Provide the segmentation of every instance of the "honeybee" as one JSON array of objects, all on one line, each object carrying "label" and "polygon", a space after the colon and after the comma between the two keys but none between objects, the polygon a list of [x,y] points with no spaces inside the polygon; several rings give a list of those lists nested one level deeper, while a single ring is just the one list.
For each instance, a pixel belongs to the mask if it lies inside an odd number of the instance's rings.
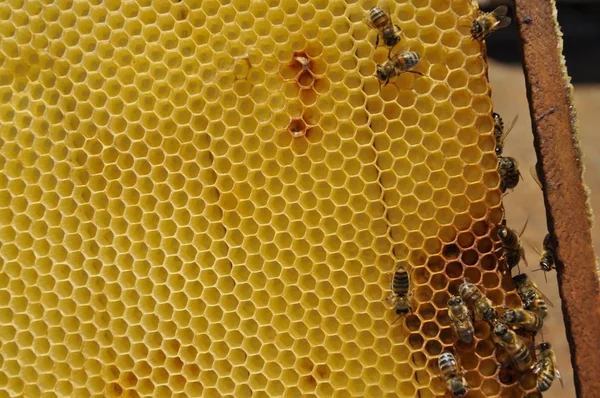
[{"label": "honeybee", "polygon": [[556,268],[556,257],[550,234],[547,234],[543,241],[543,247],[541,251],[536,246],[532,245],[534,249],[540,256],[539,264],[540,268],[535,271],[544,271],[544,276],[547,282],[546,273]]},{"label": "honeybee", "polygon": [[412,68],[420,62],[420,57],[418,53],[412,51],[406,52],[396,53],[391,59],[382,65],[378,63],[376,72],[378,79],[385,82],[384,86],[388,84],[391,79],[398,76],[403,73],[408,72],[423,75],[421,72],[410,70]]},{"label": "honeybee", "polygon": [[503,322],[509,325],[521,328],[528,330],[532,332],[537,332],[541,330],[543,326],[543,320],[537,313],[523,309],[524,308],[518,308],[516,309],[507,309],[500,317]]},{"label": "honeybee", "polygon": [[438,360],[438,365],[443,377],[446,382],[447,388],[454,397],[465,397],[468,391],[468,385],[463,375],[453,354],[447,351],[443,351]]},{"label": "honeybee", "polygon": [[474,332],[474,328],[471,320],[469,311],[461,297],[453,296],[448,300],[448,315],[454,330],[459,338],[461,340],[466,343],[471,343],[473,340]]},{"label": "honeybee", "polygon": [[534,372],[537,376],[537,388],[539,392],[546,392],[551,386],[555,377],[559,379],[560,383],[564,387],[561,375],[556,366],[556,357],[549,343],[544,342],[537,346],[538,354],[538,359],[534,367]]},{"label": "honeybee", "polygon": [[495,150],[496,154],[499,156],[502,154],[503,150],[504,141],[512,130],[516,123],[519,116],[517,116],[513,119],[510,126],[505,131],[504,124],[503,120],[499,114],[493,111],[492,115],[494,120],[494,134],[496,143]]},{"label": "honeybee", "polygon": [[409,292],[410,279],[409,275],[404,266],[400,265],[397,268],[393,276],[391,284],[392,295],[388,298],[392,300],[395,312],[399,317],[393,322],[395,322],[403,316],[411,312]]},{"label": "honeybee", "polygon": [[521,372],[531,368],[533,364],[533,359],[530,351],[523,340],[513,331],[508,328],[504,323],[499,322],[494,325],[492,336],[495,343],[506,350],[514,365]]},{"label": "honeybee", "polygon": [[489,300],[477,286],[469,282],[463,282],[458,289],[459,293],[464,302],[471,306],[475,315],[475,319],[478,320],[482,319],[491,322],[495,321],[497,318],[497,313],[492,304],[491,300]]},{"label": "honeybee", "polygon": [[520,238],[524,232],[527,226],[529,218],[528,218],[519,233],[512,229],[506,226],[506,219],[503,219],[502,224],[498,230],[497,235],[501,242],[505,253],[506,262],[510,269],[518,265],[522,258],[524,262],[528,266],[524,249],[520,242]]},{"label": "honeybee", "polygon": [[400,32],[401,34],[401,28],[397,25],[393,23],[389,13],[378,7],[374,7],[369,10],[367,23],[378,32],[375,47],[376,49],[381,38],[385,46],[389,48],[388,58],[390,58],[392,49],[401,39]]},{"label": "honeybee", "polygon": [[525,274],[519,274],[512,278],[513,282],[522,301],[525,309],[535,312],[537,315],[543,319],[547,316],[548,310],[548,305],[553,306],[552,302],[545,296],[543,294],[532,280]]},{"label": "honeybee", "polygon": [[500,175],[501,179],[501,189],[503,193],[508,189],[514,189],[518,185],[519,181],[522,177],[519,169],[517,161],[512,157],[506,156],[498,156],[498,171]]},{"label": "honeybee", "polygon": [[473,38],[478,41],[483,41],[488,35],[497,30],[508,26],[511,22],[511,18],[507,16],[508,8],[502,5],[493,10],[492,12],[486,13],[479,11],[479,14],[475,20],[473,20],[470,32]]}]

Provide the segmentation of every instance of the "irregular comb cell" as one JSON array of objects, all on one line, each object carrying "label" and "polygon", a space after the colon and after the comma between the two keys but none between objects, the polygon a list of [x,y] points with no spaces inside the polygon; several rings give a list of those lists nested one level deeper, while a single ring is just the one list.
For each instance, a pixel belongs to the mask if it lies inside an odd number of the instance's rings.
[{"label": "irregular comb cell", "polygon": [[[435,362],[442,351],[455,347],[474,396],[515,396],[533,385],[497,364],[488,324],[476,322],[473,344],[457,343],[447,315],[447,301],[465,277],[483,287],[495,306],[517,307],[521,301],[497,268],[504,266],[493,253],[499,242],[489,225],[499,223],[502,214],[485,58],[459,22],[471,14],[471,2],[415,1],[390,5],[391,17],[402,29],[402,39],[394,51],[416,51],[422,59],[415,68],[426,76],[405,73],[381,88],[375,76],[376,63],[385,63],[388,49],[374,47],[376,33],[363,22],[368,8],[377,5],[326,1],[234,2],[77,2],[8,2],[0,5],[3,40],[0,49],[0,266],[0,387],[11,396],[301,396],[442,396],[446,391]],[[410,314],[399,320],[389,304],[390,278],[399,261],[408,269],[414,289]]]}]

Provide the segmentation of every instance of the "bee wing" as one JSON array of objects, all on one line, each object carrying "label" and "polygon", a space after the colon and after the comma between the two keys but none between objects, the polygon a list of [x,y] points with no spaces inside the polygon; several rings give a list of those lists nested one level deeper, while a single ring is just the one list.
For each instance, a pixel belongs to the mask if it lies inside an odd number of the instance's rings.
[{"label": "bee wing", "polygon": [[[363,22],[368,25],[371,29],[377,30],[377,29],[370,19],[369,16],[368,12],[363,18]],[[376,33],[379,34],[379,33],[380,32]]]},{"label": "bee wing", "polygon": [[499,21],[495,27],[497,29],[505,28],[511,24],[512,20],[510,17],[504,17],[503,19],[499,20]]},{"label": "bee wing", "polygon": [[500,139],[500,143],[503,143],[514,127],[515,126],[518,119],[518,115],[516,115],[513,119],[511,123],[508,128],[504,130]]},{"label": "bee wing", "polygon": [[496,19],[501,20],[505,18],[508,12],[508,7],[504,5],[500,5],[489,14],[493,15]]},{"label": "bee wing", "polygon": [[521,237],[524,232],[526,228],[530,217],[528,216],[525,223],[522,228],[519,234],[518,235],[519,239]]},{"label": "bee wing", "polygon": [[555,375],[557,379],[558,379],[560,383],[562,388],[564,389],[564,385],[562,377],[560,372],[556,367],[555,370]]},{"label": "bee wing", "polygon": [[554,307],[554,305],[552,301],[539,289],[538,290],[544,300],[548,306],[553,307]]},{"label": "bee wing", "polygon": [[542,254],[542,253],[538,246],[532,242],[528,240],[525,240],[530,247],[533,248],[536,253],[541,256]]},{"label": "bee wing", "polygon": [[541,189],[543,189],[543,186],[540,180],[535,166],[531,166],[530,169],[530,173],[533,179],[540,188]]}]

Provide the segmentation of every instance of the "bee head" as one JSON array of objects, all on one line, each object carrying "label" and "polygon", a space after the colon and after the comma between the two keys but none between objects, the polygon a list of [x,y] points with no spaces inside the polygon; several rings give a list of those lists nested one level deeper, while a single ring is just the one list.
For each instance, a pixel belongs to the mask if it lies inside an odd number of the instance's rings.
[{"label": "bee head", "polygon": [[471,26],[470,33],[473,35],[477,35],[483,32],[483,26],[476,20],[474,20]]},{"label": "bee head", "polygon": [[495,125],[501,128],[499,129],[503,129],[504,128],[504,124],[502,119],[500,115],[498,113],[494,112],[492,114],[494,121]]},{"label": "bee head", "polygon": [[451,383],[452,383],[451,387],[452,393],[456,396],[461,397],[466,395],[467,394],[467,390],[465,386],[461,380],[459,379],[453,379]]},{"label": "bee head", "polygon": [[493,308],[489,308],[487,309],[486,309],[483,315],[483,319],[489,322],[497,318],[497,313],[495,309]]},{"label": "bee head", "polygon": [[395,309],[395,313],[400,316],[401,315],[405,315],[409,313],[409,308],[405,307],[400,307]]},{"label": "bee head", "polygon": [[384,44],[388,47],[392,47],[396,45],[400,40],[401,39],[399,35],[393,34],[384,38]]},{"label": "bee head", "polygon": [[497,234],[499,238],[499,239],[504,240],[508,237],[509,234],[508,229],[507,227],[503,225],[498,230]]},{"label": "bee head", "polygon": [[524,284],[528,278],[526,274],[521,274],[514,276],[512,279],[514,284],[518,287]]},{"label": "bee head", "polygon": [[545,351],[551,349],[551,345],[549,343],[545,342],[544,342],[540,344],[539,343],[538,349],[541,351]]},{"label": "bee head", "polygon": [[384,81],[388,80],[388,77],[383,67],[384,66],[377,64],[376,74],[379,80]]},{"label": "bee head", "polygon": [[495,147],[495,152],[497,156],[500,156],[502,154],[503,150],[502,146],[497,144]]},{"label": "bee head", "polygon": [[508,309],[507,311],[502,314],[502,319],[507,323],[512,323],[515,321],[516,315],[515,311],[512,309]]},{"label": "bee head", "polygon": [[547,272],[552,270],[552,265],[546,260],[541,260],[540,263],[540,267],[543,271]]},{"label": "bee head", "polygon": [[508,327],[504,324],[500,323],[497,323],[494,327],[494,332],[497,336],[501,336],[505,335],[508,331]]},{"label": "bee head", "polygon": [[461,305],[463,301],[460,297],[456,296],[455,296],[451,298],[450,298],[448,302],[448,306],[452,306]]}]

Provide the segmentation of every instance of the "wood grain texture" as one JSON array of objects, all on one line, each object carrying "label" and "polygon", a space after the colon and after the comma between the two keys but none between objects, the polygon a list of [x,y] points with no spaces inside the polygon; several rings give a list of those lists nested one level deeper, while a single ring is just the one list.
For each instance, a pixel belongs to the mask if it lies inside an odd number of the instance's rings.
[{"label": "wood grain texture", "polygon": [[577,131],[576,116],[572,100],[572,89],[565,70],[559,27],[555,17],[555,4],[546,0],[515,0],[516,18],[522,41],[523,61],[535,144],[538,160],[538,172],[543,183],[549,231],[553,233],[560,263],[557,272],[559,286],[570,347],[576,390],[579,397],[600,397],[600,338],[600,291],[595,256],[592,244],[590,212],[586,188],[582,179],[582,164]]}]

